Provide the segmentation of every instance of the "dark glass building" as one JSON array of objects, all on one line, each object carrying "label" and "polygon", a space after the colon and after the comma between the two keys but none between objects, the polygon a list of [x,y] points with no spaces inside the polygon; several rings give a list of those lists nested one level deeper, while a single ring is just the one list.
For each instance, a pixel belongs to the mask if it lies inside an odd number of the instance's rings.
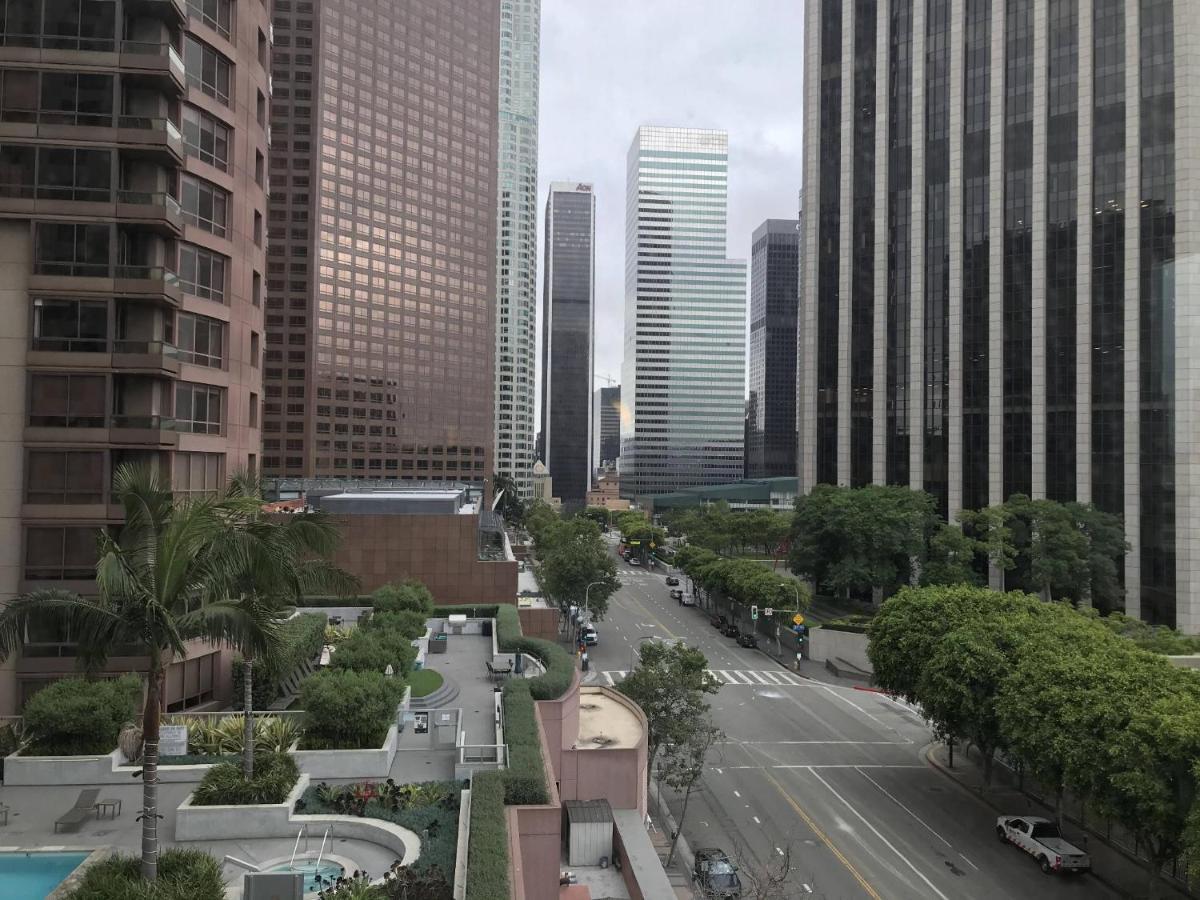
[{"label": "dark glass building", "polygon": [[557,182],[551,184],[546,209],[543,300],[542,409],[543,458],[553,479],[555,494],[567,509],[583,507],[591,483],[592,414],[592,376],[594,329],[594,277],[595,203],[591,185]]},{"label": "dark glass building", "polygon": [[799,268],[799,223],[795,220],[770,219],[763,222],[753,233],[750,284],[749,397],[747,417],[745,477],[749,479],[795,476],[797,455],[796,416],[796,338]]},{"label": "dark glass building", "polygon": [[1200,520],[1200,445],[1197,440],[1200,376],[1189,364],[1200,349],[1200,320],[1183,299],[1200,295],[1199,98],[1185,88],[1200,56],[1200,29],[1194,8],[1177,0],[891,0],[817,0],[806,12],[805,215],[801,235],[807,265],[800,285],[799,466],[802,491],[817,483],[900,483],[932,493],[944,515],[1000,503],[1013,494],[1093,504],[1122,518],[1131,549],[1122,562],[1126,613],[1193,632],[1200,631],[1200,559],[1191,525]]},{"label": "dark glass building", "polygon": [[594,469],[599,470],[608,465],[615,464],[620,455],[621,393],[620,385],[598,389],[593,396],[594,407],[593,418]]}]

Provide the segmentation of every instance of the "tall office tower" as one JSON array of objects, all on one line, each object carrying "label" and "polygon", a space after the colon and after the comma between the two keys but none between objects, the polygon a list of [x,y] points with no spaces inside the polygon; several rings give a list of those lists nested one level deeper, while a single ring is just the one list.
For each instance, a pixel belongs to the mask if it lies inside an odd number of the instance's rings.
[{"label": "tall office tower", "polygon": [[551,185],[546,206],[543,308],[542,408],[541,424],[545,462],[554,481],[555,494],[567,509],[582,507],[591,484],[592,390],[594,339],[595,198],[590,184],[555,182]]},{"label": "tall office tower", "polygon": [[[112,493],[113,470],[125,463],[148,465],[179,493],[215,490],[237,469],[256,467],[259,445],[261,290],[264,243],[268,17],[259,2],[220,3],[18,0],[0,20],[0,288],[5,319],[0,404],[5,422],[0,513],[6,538],[0,560],[0,598],[49,586],[93,594],[97,530],[121,521]],[[31,691],[74,667],[56,644],[53,652],[30,653],[0,670],[0,713],[13,712]],[[192,705],[213,688],[213,659],[193,646],[191,684],[196,690],[185,697],[180,667],[168,676],[168,704]]]},{"label": "tall office tower", "polygon": [[496,126],[500,5],[494,0],[401,0],[388,4],[348,0],[276,0],[269,246],[264,471],[271,476],[322,477],[481,482],[491,476],[494,429],[494,331]]},{"label": "tall office tower", "polygon": [[796,412],[796,355],[799,266],[799,223],[795,220],[767,219],[753,233],[750,286],[749,397],[745,473],[747,478],[795,477],[797,456]]},{"label": "tall office tower", "polygon": [[495,454],[495,472],[512,478],[522,499],[532,499],[532,467],[537,457],[534,428],[535,410],[537,327],[536,312],[537,261],[538,115],[540,42],[540,0],[501,0],[500,69],[497,204],[497,274]]},{"label": "tall office tower", "polygon": [[724,131],[644,126],[638,130],[627,156],[626,285],[622,397],[629,414],[622,418],[622,497],[664,493],[683,487],[735,481],[744,477],[745,262],[726,259],[728,138]]},{"label": "tall office tower", "polygon": [[620,455],[620,385],[601,388],[593,393],[593,470],[598,471],[606,466],[615,464]]},{"label": "tall office tower", "polygon": [[1198,417],[1200,318],[1176,299],[1200,294],[1200,140],[1200,101],[1185,86],[1200,74],[1200,21],[1191,5],[1169,0],[944,0],[846,3],[824,0],[808,6],[804,242],[807,264],[802,289],[802,484],[892,482],[930,491],[945,514],[1000,503],[1013,494],[1089,502],[1122,518],[1131,550],[1123,560],[1127,611],[1151,621],[1200,632],[1200,560],[1195,523],[1200,512]]}]

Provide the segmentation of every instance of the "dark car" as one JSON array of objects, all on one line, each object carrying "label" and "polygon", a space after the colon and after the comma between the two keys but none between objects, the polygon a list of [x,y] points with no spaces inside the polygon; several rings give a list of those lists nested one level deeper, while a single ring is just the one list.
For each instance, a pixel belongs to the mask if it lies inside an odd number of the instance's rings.
[{"label": "dark car", "polygon": [[669,586],[676,586],[680,583],[678,578],[674,576],[668,576],[666,579],[666,584]]},{"label": "dark car", "polygon": [[747,632],[742,632],[737,636],[736,640],[739,645],[746,648],[755,649],[757,648],[757,642],[756,637],[754,634]]},{"label": "dark car", "polygon": [[670,598],[678,601],[682,601],[683,593],[681,589],[674,589],[670,591]]},{"label": "dark car", "polygon": [[738,638],[741,632],[734,622],[728,622],[721,628],[721,632],[724,636],[732,638]]},{"label": "dark car", "polygon": [[723,629],[727,621],[726,617],[722,615],[712,615],[710,618],[710,625],[719,629]]},{"label": "dark car", "polygon": [[741,894],[741,883],[737,873],[737,867],[730,860],[725,852],[716,848],[703,848],[696,851],[693,875],[695,881],[700,889],[701,896],[708,898],[739,898]]}]

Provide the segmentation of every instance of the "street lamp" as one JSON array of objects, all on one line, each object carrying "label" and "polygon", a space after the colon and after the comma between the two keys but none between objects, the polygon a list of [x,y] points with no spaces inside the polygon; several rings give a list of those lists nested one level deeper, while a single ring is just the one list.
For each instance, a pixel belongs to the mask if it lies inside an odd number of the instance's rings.
[{"label": "street lamp", "polygon": [[585,624],[588,611],[588,607],[590,602],[590,591],[593,586],[603,586],[607,583],[596,581],[588,584],[585,590],[585,601],[582,612],[579,615],[579,622],[575,623],[576,625]]}]

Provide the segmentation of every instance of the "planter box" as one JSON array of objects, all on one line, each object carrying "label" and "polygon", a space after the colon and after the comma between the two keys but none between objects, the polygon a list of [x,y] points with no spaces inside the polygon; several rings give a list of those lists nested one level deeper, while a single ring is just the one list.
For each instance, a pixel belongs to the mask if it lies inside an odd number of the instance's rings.
[{"label": "planter box", "polygon": [[310,777],[302,773],[285,801],[279,804],[198,806],[192,805],[193,793],[176,810],[175,841],[207,841],[287,835],[295,802],[309,785]]},{"label": "planter box", "polygon": [[4,758],[4,783],[10,786],[78,785],[129,784],[131,769],[120,771],[126,761],[119,748],[108,754],[99,756],[25,756],[13,754]]},{"label": "planter box", "polygon": [[297,750],[293,755],[302,772],[317,780],[332,779],[385,780],[388,776],[397,750],[398,728],[394,723],[389,729],[382,748],[376,749],[369,748],[342,750]]}]

